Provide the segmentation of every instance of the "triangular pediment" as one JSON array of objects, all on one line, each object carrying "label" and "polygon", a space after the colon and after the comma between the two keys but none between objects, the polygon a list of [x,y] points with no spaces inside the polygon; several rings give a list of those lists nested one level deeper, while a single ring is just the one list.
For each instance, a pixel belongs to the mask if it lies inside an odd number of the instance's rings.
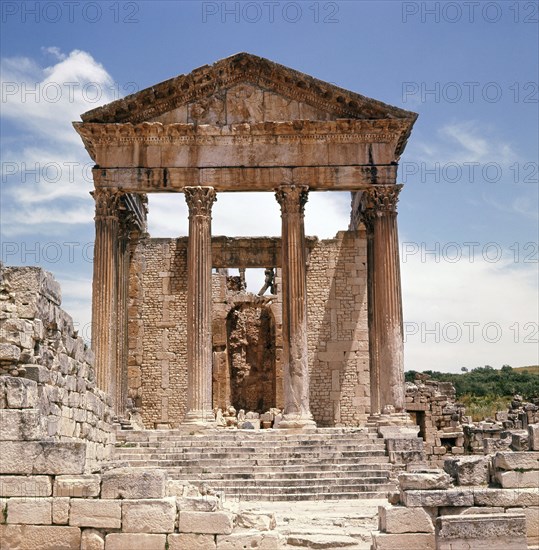
[{"label": "triangular pediment", "polygon": [[200,67],[186,75],[181,75],[96,109],[87,112],[82,115],[83,122],[110,123],[136,123],[147,122],[210,124],[220,126],[237,123],[253,123],[271,121],[310,120],[333,120],[341,118],[362,119],[401,119],[409,123],[410,129],[417,116],[413,113],[352,92],[273,62],[247,53],[239,53],[209,66]]}]

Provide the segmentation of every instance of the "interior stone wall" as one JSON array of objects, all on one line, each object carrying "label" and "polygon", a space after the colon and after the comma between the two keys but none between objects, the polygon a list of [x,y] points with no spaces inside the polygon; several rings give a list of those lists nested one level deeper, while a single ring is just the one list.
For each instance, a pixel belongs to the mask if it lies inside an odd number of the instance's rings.
[{"label": "interior stone wall", "polygon": [[310,249],[307,274],[309,364],[311,368],[310,394],[311,410],[318,426],[353,425],[363,422],[370,411],[369,351],[368,342],[367,295],[367,260],[366,235],[364,231],[343,231],[338,233],[335,239],[317,241]]},{"label": "interior stone wall", "polygon": [[[309,239],[307,279],[308,313],[308,347],[311,378],[311,409],[318,426],[355,425],[364,422],[370,410],[369,363],[367,310],[366,234],[362,231],[343,231],[331,240]],[[145,426],[151,428],[160,423],[180,424],[185,413],[187,376],[186,343],[187,237],[175,239],[142,239],[135,252],[130,280],[129,335],[129,394],[135,406],[140,407]],[[247,293],[239,294],[231,302],[225,276],[216,273],[213,277],[213,316],[214,406],[224,407],[227,395],[231,395],[230,380],[226,380],[230,367],[227,328],[227,319],[232,308],[255,297]],[[279,294],[269,307],[275,327],[276,399],[278,407],[282,406],[281,327],[281,304]],[[280,273],[277,269],[276,282],[279,289]]]}]

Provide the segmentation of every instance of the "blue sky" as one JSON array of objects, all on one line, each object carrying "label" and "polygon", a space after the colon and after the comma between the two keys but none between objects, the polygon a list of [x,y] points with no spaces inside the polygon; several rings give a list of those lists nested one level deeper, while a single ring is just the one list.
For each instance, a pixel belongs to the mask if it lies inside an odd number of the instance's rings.
[{"label": "blue sky", "polygon": [[[71,124],[83,112],[124,95],[240,51],[248,51],[360,93],[420,113],[401,163],[400,179],[405,185],[399,205],[399,218],[406,341],[406,369],[458,370],[463,367],[537,364],[538,314],[537,270],[538,254],[538,22],[538,2],[399,2],[393,1],[295,2],[44,2],[1,2],[2,97],[1,102],[1,222],[2,260],[8,264],[43,265],[62,283],[65,309],[72,314],[85,336],[89,336],[92,240],[93,236],[90,160]],[[222,195],[214,208],[214,234],[279,234],[280,224],[277,202],[270,195]],[[349,199],[348,194],[311,194],[306,212],[307,233],[329,238],[348,225]],[[187,229],[184,197],[150,197],[150,231],[153,236],[185,236]]]}]

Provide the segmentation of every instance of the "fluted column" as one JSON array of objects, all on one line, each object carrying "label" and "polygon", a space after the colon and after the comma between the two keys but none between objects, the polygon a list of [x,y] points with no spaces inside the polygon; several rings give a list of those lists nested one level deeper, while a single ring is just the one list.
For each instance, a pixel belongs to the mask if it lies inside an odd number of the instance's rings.
[{"label": "fluted column", "polygon": [[118,190],[110,189],[97,189],[92,193],[95,200],[95,229],[96,233],[94,247],[93,278],[92,309],[92,346],[95,356],[95,366],[97,385],[115,399],[117,348],[117,302],[118,238],[119,225],[118,210],[121,194]]},{"label": "fluted column", "polygon": [[280,428],[303,428],[316,426],[309,407],[309,377],[307,327],[306,260],[304,225],[304,206],[307,201],[308,186],[282,185],[276,191],[276,197],[281,207],[282,224],[282,305],[284,410],[283,419],[279,425]]},{"label": "fluted column", "polygon": [[189,212],[188,270],[187,293],[187,353],[188,369],[187,412],[183,423],[190,424],[209,424],[215,420],[212,408],[212,299],[211,272],[212,268],[211,253],[211,208],[217,197],[213,187],[198,187],[185,187],[184,191]]},{"label": "fluted column", "polygon": [[371,187],[365,191],[363,217],[367,230],[368,244],[369,331],[371,370],[371,396],[372,414],[391,410],[391,406],[398,412],[403,411],[405,407],[404,382],[403,322],[396,205],[402,185],[380,185]]}]

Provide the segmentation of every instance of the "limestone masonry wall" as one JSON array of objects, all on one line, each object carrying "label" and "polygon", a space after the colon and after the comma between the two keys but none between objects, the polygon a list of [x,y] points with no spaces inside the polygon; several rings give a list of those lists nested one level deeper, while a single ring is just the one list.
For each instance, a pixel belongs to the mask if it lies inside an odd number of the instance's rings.
[{"label": "limestone masonry wall", "polygon": [[362,231],[343,231],[338,233],[335,239],[318,241],[312,247],[309,255],[307,272],[308,342],[311,383],[310,401],[312,413],[319,426],[355,425],[364,420],[370,411],[370,393],[367,303],[367,265],[366,234]]},{"label": "limestone masonry wall", "polygon": [[[307,278],[308,324],[308,347],[311,378],[310,393],[312,414],[319,426],[356,425],[365,420],[370,410],[370,395],[367,308],[366,233],[359,231],[342,231],[332,240],[310,239]],[[187,369],[186,344],[187,238],[157,239],[141,239],[134,255],[130,277],[129,328],[129,394],[133,405],[141,410],[143,422],[148,429],[165,422],[173,427],[182,422],[186,407]],[[276,324],[276,384],[281,385],[280,353],[280,302],[278,297],[271,306]],[[222,281],[214,275],[214,309],[222,307]],[[226,326],[220,327],[214,322],[214,346],[220,334],[226,339]],[[245,248],[247,239],[242,239],[242,254],[249,253]],[[277,389],[277,407],[281,390]],[[227,243],[232,246],[234,239],[228,239]]]},{"label": "limestone masonry wall", "polygon": [[114,441],[110,398],[96,387],[93,366],[93,353],[74,329],[72,318],[61,309],[60,287],[50,274],[37,267],[2,267],[0,273],[0,438],[2,449],[0,456],[0,473],[23,474],[80,473],[97,470],[101,461],[110,457]]}]

